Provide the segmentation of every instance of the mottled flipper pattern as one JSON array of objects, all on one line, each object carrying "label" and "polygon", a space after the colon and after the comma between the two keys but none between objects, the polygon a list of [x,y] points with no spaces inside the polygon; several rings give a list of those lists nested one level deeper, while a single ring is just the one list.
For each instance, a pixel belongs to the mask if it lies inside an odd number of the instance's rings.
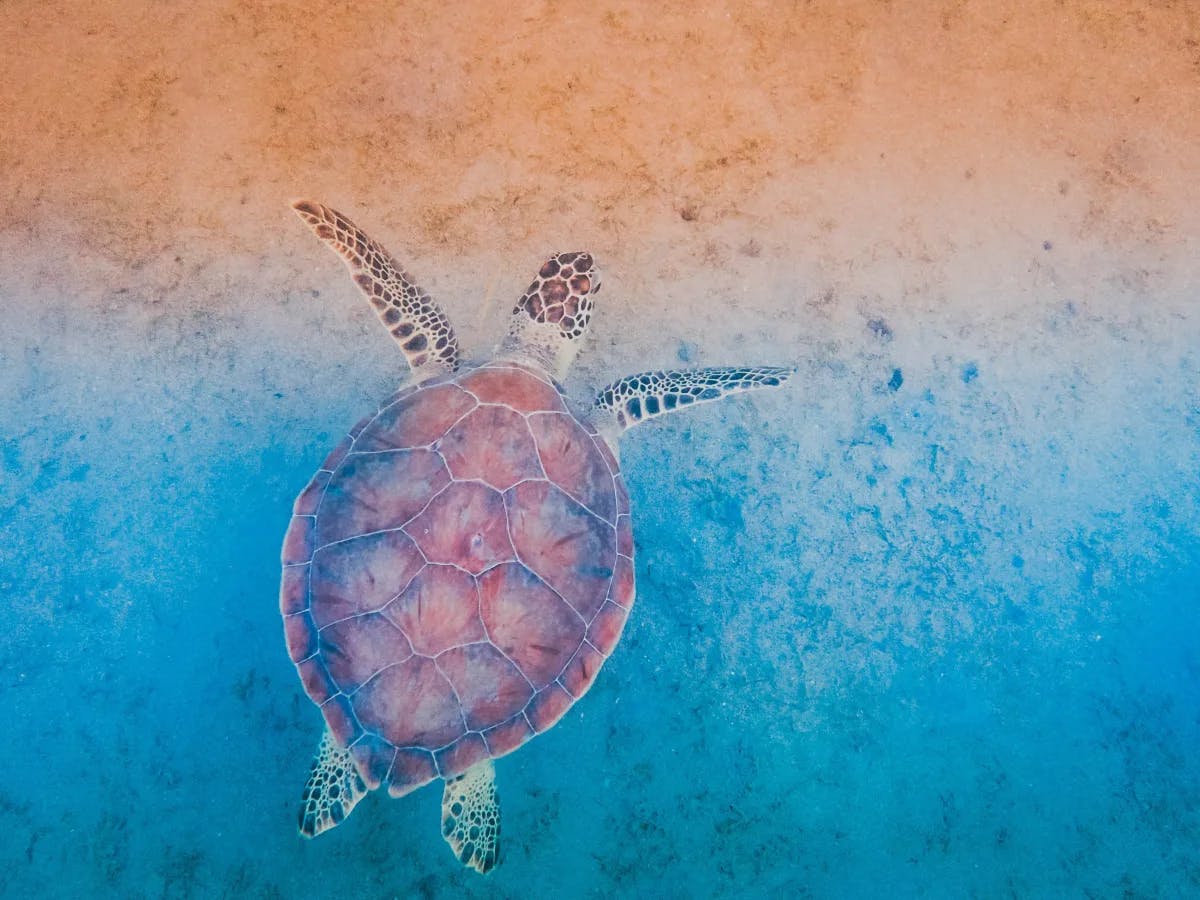
[{"label": "mottled flipper pattern", "polygon": [[493,762],[489,759],[475,765],[459,776],[449,779],[445,784],[442,805],[442,834],[462,864],[486,875],[499,861],[500,812]]},{"label": "mottled flipper pattern", "polygon": [[299,820],[299,830],[302,835],[311,838],[341,823],[367,791],[366,785],[355,767],[349,752],[339,747],[327,729],[317,751],[309,778],[305,786]]},{"label": "mottled flipper pattern", "polygon": [[794,374],[795,367],[720,367],[694,370],[656,371],[628,376],[604,388],[596,399],[596,407],[611,414],[621,432],[648,419],[694,404],[716,400],[731,394],[759,388],[779,386]]},{"label": "mottled flipper pattern", "polygon": [[456,370],[459,363],[457,339],[446,316],[433,300],[415,284],[383,247],[364,233],[345,216],[326,206],[306,199],[293,204],[294,209],[313,231],[343,258],[354,279],[402,350],[418,380],[427,376]]}]

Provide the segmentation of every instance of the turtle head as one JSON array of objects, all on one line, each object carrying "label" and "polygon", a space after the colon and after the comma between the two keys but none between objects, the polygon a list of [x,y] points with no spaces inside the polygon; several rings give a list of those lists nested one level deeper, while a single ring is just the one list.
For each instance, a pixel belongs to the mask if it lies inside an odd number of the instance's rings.
[{"label": "turtle head", "polygon": [[557,378],[562,378],[576,355],[588,328],[594,303],[593,298],[600,288],[600,275],[593,256],[585,251],[557,253],[543,264],[534,280],[515,304],[507,337],[501,347],[501,352],[539,365]]}]

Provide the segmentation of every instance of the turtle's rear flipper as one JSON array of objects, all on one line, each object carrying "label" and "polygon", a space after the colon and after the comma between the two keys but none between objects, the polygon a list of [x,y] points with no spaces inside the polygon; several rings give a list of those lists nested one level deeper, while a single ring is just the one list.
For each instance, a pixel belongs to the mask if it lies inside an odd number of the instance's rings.
[{"label": "turtle's rear flipper", "polygon": [[462,774],[446,780],[442,804],[442,834],[460,861],[484,875],[499,862],[500,811],[493,762],[488,759],[477,764]]},{"label": "turtle's rear flipper", "polygon": [[457,338],[446,316],[430,296],[417,286],[382,246],[368,236],[344,215],[324,205],[308,200],[293,202],[293,208],[315,233],[343,258],[353,278],[403,352],[418,381],[433,375],[456,370],[459,363]]},{"label": "turtle's rear flipper", "polygon": [[656,371],[628,376],[605,387],[598,395],[595,404],[597,409],[610,415],[618,433],[648,419],[696,404],[720,399],[731,394],[761,388],[779,386],[794,374],[795,367],[721,367],[692,370]]},{"label": "turtle's rear flipper", "polygon": [[299,818],[299,830],[303,836],[311,838],[341,823],[368,790],[355,766],[348,750],[339,747],[327,729],[316,753],[309,778],[305,786]]}]

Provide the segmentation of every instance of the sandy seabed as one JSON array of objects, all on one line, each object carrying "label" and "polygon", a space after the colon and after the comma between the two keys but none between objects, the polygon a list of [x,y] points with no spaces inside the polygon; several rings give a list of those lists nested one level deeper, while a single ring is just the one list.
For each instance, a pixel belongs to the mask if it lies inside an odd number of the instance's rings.
[{"label": "sandy seabed", "polygon": [[[6,896],[289,897],[1182,897],[1200,895],[1200,311],[1200,7],[1191,2],[947,2],[386,4],[9,2],[0,7],[0,602],[0,690],[9,725],[0,734],[0,893]],[[801,372],[787,389],[693,411],[629,433],[621,448],[635,513],[639,607],[594,688],[555,729],[499,763],[505,863],[485,880],[458,867],[438,836],[436,789],[398,801],[369,797],[342,827],[310,844],[295,835],[295,806],[321,726],[285,654],[277,608],[278,550],[294,496],[342,433],[404,378],[403,361],[337,262],[287,210],[297,195],[338,206],[386,244],[447,310],[471,355],[486,356],[538,263],[554,250],[588,247],[605,267],[603,302],[567,387],[582,401],[613,377],[655,367],[794,362]]]}]

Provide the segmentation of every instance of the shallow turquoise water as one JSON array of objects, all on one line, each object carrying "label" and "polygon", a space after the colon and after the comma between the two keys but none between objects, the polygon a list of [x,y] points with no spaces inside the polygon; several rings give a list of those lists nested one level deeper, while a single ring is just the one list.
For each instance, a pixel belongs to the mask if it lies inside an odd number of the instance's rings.
[{"label": "shallow turquoise water", "polygon": [[[66,306],[11,303],[4,311],[0,590],[7,623],[0,647],[0,686],[8,716],[0,747],[11,768],[0,790],[0,892],[6,896],[487,897],[547,897],[1194,896],[1200,894],[1200,526],[1196,518],[1200,423],[1194,349],[1163,356],[1159,345],[1100,318],[1059,328],[1063,310],[1035,322],[1040,371],[1014,366],[1004,334],[918,366],[894,356],[890,340],[919,323],[862,321],[835,347],[793,346],[803,372],[789,390],[703,409],[630,433],[622,449],[635,512],[639,601],[622,643],[590,693],[555,729],[499,764],[506,861],[486,880],[457,867],[437,832],[439,792],[429,788],[401,801],[370,797],[341,828],[310,844],[295,835],[296,804],[320,728],[284,650],[277,610],[278,549],[293,498],[342,431],[392,389],[401,362],[372,330],[342,324],[309,296],[278,298],[297,333],[322,328],[330,337],[321,348],[280,338],[280,312],[244,301],[213,314],[110,315],[86,335],[66,327]],[[594,358],[579,370],[576,386],[625,374]],[[694,359],[695,364],[779,360],[778,344],[760,360]]]}]

